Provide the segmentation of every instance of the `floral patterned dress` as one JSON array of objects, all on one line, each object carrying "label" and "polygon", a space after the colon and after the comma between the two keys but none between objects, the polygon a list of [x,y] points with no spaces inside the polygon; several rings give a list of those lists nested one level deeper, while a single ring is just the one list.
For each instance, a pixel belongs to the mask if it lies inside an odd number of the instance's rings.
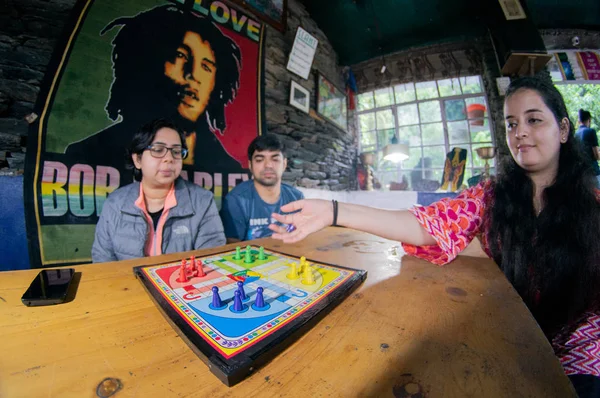
[{"label": "floral patterned dress", "polygon": [[[482,230],[485,205],[485,198],[491,191],[491,183],[486,183],[464,190],[461,194],[454,198],[443,199],[428,206],[415,206],[411,210],[419,222],[435,240],[437,244],[429,246],[418,246],[402,244],[407,254],[423,259],[438,265],[444,265],[454,260],[459,253],[466,248],[476,235],[480,238],[483,250],[490,256],[486,235]],[[552,345],[564,368],[566,375],[581,374],[600,376],[600,314],[590,312],[581,317],[577,325],[565,325],[564,331],[569,329],[570,333],[559,333],[552,338]]]}]

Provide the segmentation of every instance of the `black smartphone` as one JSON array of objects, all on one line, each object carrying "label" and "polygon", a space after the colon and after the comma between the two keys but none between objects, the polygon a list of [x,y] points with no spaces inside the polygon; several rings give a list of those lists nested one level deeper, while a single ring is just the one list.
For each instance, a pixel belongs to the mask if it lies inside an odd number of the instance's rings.
[{"label": "black smartphone", "polygon": [[67,293],[75,272],[72,267],[67,269],[58,269],[42,270],[32,282],[27,290],[23,295],[21,301],[28,306],[42,306],[63,303],[67,297]]}]

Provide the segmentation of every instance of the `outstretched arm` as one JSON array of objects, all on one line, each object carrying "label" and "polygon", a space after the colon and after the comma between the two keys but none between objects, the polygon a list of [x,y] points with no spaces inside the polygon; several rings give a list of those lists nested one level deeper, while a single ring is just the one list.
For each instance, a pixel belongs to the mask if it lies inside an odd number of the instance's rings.
[{"label": "outstretched arm", "polygon": [[[435,245],[435,241],[419,223],[414,215],[406,210],[397,211],[378,209],[365,206],[343,203],[338,203],[337,225],[355,229],[374,234],[389,239],[418,246]],[[330,201],[311,199],[292,202],[280,208],[282,212],[297,212],[293,214],[284,215],[278,214],[273,214],[274,218],[284,224],[292,224],[295,229],[289,233],[286,228],[272,224],[268,227],[274,231],[273,238],[289,243],[300,241],[310,234],[333,224],[333,205]]]}]

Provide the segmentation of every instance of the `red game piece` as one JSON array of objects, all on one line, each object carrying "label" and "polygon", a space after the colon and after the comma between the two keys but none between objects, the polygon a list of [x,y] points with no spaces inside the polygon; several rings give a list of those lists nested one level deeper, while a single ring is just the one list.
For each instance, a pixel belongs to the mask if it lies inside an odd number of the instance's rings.
[{"label": "red game piece", "polygon": [[198,273],[196,261],[194,256],[191,256],[190,259],[190,275],[191,277],[195,277],[198,276]]},{"label": "red game piece", "polygon": [[197,260],[197,268],[198,272],[197,276],[200,277],[205,277],[206,275],[205,270],[204,272],[202,260],[198,259],[200,260]]},{"label": "red game piece", "polygon": [[177,278],[177,282],[182,283],[188,282],[186,265],[186,261],[184,258],[181,263],[180,270],[180,274],[178,280]]}]

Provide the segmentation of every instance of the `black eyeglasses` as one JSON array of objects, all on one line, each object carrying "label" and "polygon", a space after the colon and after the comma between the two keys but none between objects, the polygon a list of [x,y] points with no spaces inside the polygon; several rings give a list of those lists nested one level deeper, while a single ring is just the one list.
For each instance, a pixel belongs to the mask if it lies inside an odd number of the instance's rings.
[{"label": "black eyeglasses", "polygon": [[164,145],[158,144],[153,144],[146,148],[150,153],[152,157],[157,158],[164,158],[170,149],[172,155],[174,159],[185,159],[188,154],[188,150],[184,148],[178,147],[172,147],[170,148]]}]

